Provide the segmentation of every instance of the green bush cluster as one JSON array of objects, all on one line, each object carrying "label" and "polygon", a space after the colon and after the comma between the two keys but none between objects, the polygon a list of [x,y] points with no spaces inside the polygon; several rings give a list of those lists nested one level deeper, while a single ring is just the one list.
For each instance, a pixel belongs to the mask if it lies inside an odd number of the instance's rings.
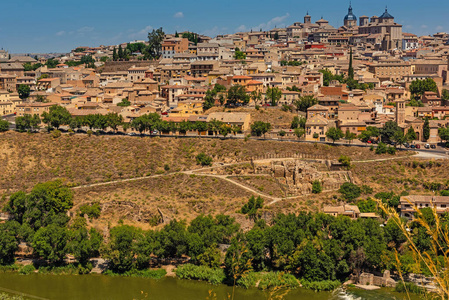
[{"label": "green bush cluster", "polygon": [[100,216],[101,212],[101,208],[99,203],[98,202],[94,202],[94,203],[82,205],[80,208],[79,216],[84,216],[86,213],[90,219],[96,219]]},{"label": "green bush cluster", "polygon": [[226,276],[224,270],[219,268],[215,269],[209,267],[203,266],[198,266],[191,264],[187,264],[178,267],[175,272],[178,277],[182,279],[190,279],[197,280],[206,281],[212,284],[217,284],[224,283]]},{"label": "green bush cluster", "polygon": [[330,280],[322,281],[311,281],[303,280],[302,282],[301,280],[302,287],[313,290],[317,292],[324,291],[330,291],[334,290],[340,286],[342,284],[337,280],[333,280],[335,281]]}]

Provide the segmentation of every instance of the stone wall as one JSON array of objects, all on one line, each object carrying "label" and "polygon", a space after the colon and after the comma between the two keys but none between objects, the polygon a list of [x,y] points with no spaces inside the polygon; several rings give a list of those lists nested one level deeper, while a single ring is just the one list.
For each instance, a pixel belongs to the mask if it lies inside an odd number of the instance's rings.
[{"label": "stone wall", "polygon": [[368,273],[363,273],[360,275],[358,284],[363,285],[371,285],[387,287],[395,287],[396,285],[396,281],[391,278],[390,275],[390,271],[386,270],[381,278],[381,276],[375,276],[374,274]]}]

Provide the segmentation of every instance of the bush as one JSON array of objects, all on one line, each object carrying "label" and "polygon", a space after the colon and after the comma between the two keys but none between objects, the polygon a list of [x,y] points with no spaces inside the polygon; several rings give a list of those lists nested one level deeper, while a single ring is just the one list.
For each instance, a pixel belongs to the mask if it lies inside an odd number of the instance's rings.
[{"label": "bush", "polygon": [[57,138],[61,137],[62,134],[61,131],[57,130],[53,130],[52,132],[52,136],[53,138]]},{"label": "bush", "polygon": [[92,130],[88,130],[87,133],[88,136],[90,137],[93,133],[93,131]]},{"label": "bush", "polygon": [[332,291],[339,287],[342,284],[338,281],[333,281],[329,280],[323,281],[314,281],[310,282],[310,281],[303,280],[302,282],[301,280],[302,287],[313,290],[318,292],[321,291]]},{"label": "bush", "polygon": [[34,265],[31,264],[27,265],[26,265],[21,268],[20,267],[19,274],[26,275],[33,273],[36,269],[35,269]]},{"label": "bush", "polygon": [[397,154],[396,153],[396,148],[392,147],[388,147],[387,149],[387,153],[393,155]]},{"label": "bush", "polygon": [[425,293],[425,289],[416,285],[416,284],[409,282],[407,282],[399,281],[396,285],[394,290],[397,292],[404,293],[408,292],[417,294],[421,294]]},{"label": "bush", "polygon": [[1,120],[0,118],[0,132],[4,132],[9,130],[9,122],[5,120]]},{"label": "bush", "polygon": [[351,165],[351,158],[348,156],[342,155],[338,160],[343,166],[350,167]]},{"label": "bush", "polygon": [[101,210],[100,204],[98,202],[94,202],[96,203],[82,205],[80,208],[80,212],[79,214],[80,216],[84,216],[86,213],[90,219],[96,219],[100,216]]},{"label": "bush", "polygon": [[197,165],[198,164],[202,166],[208,166],[212,165],[212,157],[202,152],[196,156]]},{"label": "bush", "polygon": [[244,274],[238,279],[236,283],[237,285],[247,289],[253,287],[255,287],[259,279],[259,274],[254,272],[250,272],[245,274]]},{"label": "bush", "polygon": [[387,148],[386,144],[385,144],[381,142],[380,142],[377,147],[375,153],[378,154],[383,154],[387,153]]},{"label": "bush", "polygon": [[314,182],[313,180],[312,187],[312,193],[317,194],[321,193],[322,191],[322,187],[320,181],[316,180]]},{"label": "bush", "polygon": [[160,279],[164,277],[167,273],[164,269],[160,269],[150,270],[152,269],[140,270],[132,269],[132,270],[122,273],[114,273],[113,271],[109,270],[105,271],[103,274],[110,276],[116,276],[135,277],[147,278],[156,279]]},{"label": "bush", "polygon": [[276,287],[295,288],[299,287],[299,283],[297,279],[291,274],[287,274],[282,272],[270,272],[262,275],[258,286],[259,288],[264,290]]},{"label": "bush", "polygon": [[198,266],[191,264],[187,264],[179,267],[175,270],[177,276],[182,279],[190,279],[197,280],[206,281],[212,284],[220,284],[224,282],[226,278],[225,274],[223,269],[215,269],[204,266]]},{"label": "bush", "polygon": [[349,182],[346,182],[340,187],[339,191],[346,200],[352,201],[357,198],[361,195],[361,188],[354,184]]}]

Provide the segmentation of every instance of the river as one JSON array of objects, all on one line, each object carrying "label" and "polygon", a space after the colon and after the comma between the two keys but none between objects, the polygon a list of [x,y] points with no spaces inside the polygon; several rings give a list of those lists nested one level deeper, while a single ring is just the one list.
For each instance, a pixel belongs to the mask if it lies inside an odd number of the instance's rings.
[{"label": "river", "polygon": [[[179,300],[192,300],[209,299],[224,300],[231,296],[233,291],[232,287],[221,285],[212,285],[202,282],[172,278],[168,277],[158,280],[140,278],[116,277],[101,275],[85,275],[81,276],[71,275],[44,275],[40,274],[22,275],[15,273],[0,273],[0,291],[12,293],[23,293],[27,299],[41,299],[88,300],[92,299],[99,300],[120,300],[143,299],[154,300],[158,299]],[[374,291],[365,291],[353,289],[349,291],[322,292],[318,293],[300,288],[291,291],[284,299],[289,300],[349,300],[353,299],[362,300],[366,299],[381,300],[404,299],[405,294],[397,294],[385,289]],[[251,300],[268,299],[268,294],[257,289],[248,289],[236,288],[234,299],[239,300]]]}]

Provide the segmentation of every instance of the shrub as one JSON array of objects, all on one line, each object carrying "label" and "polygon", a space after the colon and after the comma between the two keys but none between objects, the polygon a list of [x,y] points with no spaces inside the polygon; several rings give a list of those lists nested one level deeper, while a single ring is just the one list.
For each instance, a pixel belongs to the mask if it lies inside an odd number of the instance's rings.
[{"label": "shrub", "polygon": [[409,282],[405,282],[399,281],[396,285],[394,290],[397,292],[404,293],[408,292],[417,294],[421,294],[425,293],[425,289],[416,285],[416,284]]},{"label": "shrub", "polygon": [[361,188],[354,184],[349,182],[346,182],[340,187],[339,191],[346,200],[352,201],[357,198],[361,195]]},{"label": "shrub", "polygon": [[387,153],[387,148],[386,144],[385,144],[381,142],[380,142],[377,147],[375,153],[378,154],[383,154]]},{"label": "shrub", "polygon": [[226,278],[225,273],[223,269],[215,269],[204,266],[198,266],[191,264],[187,264],[179,267],[175,270],[177,276],[182,279],[192,279],[197,280],[206,281],[212,284],[219,284],[223,283]]},{"label": "shrub", "polygon": [[284,130],[280,130],[282,131],[279,131],[279,135],[282,137],[283,137],[287,134],[286,133]]},{"label": "shrub", "polygon": [[86,204],[81,206],[79,215],[83,217],[86,213],[87,214],[89,218],[94,219],[98,218],[100,216],[101,210],[100,204],[98,202],[94,202],[96,203]]},{"label": "shrub", "polygon": [[164,170],[167,171],[171,170],[170,169],[170,166],[167,164],[164,165]]},{"label": "shrub", "polygon": [[88,136],[90,137],[93,133],[93,131],[92,130],[88,130],[87,133]]},{"label": "shrub", "polygon": [[322,191],[322,187],[320,181],[316,180],[314,182],[313,180],[312,187],[312,193],[317,194],[321,193]]},{"label": "shrub", "polygon": [[36,269],[35,269],[34,265],[31,264],[27,265],[26,265],[21,268],[20,267],[19,274],[26,275],[33,273]]},{"label": "shrub", "polygon": [[212,165],[212,157],[202,152],[196,156],[197,165],[198,164],[202,166],[208,166]]},{"label": "shrub", "polygon": [[52,136],[53,138],[57,138],[61,137],[62,134],[61,131],[57,130],[53,130],[55,131],[52,131]]},{"label": "shrub", "polygon": [[1,120],[0,118],[0,132],[4,132],[9,130],[9,122],[5,120]]},{"label": "shrub", "polygon": [[253,287],[255,287],[259,279],[258,273],[253,272],[249,272],[249,273],[244,274],[236,281],[237,285],[247,289]]},{"label": "shrub", "polygon": [[397,154],[396,153],[396,148],[392,147],[388,147],[387,149],[387,153],[393,155]]},{"label": "shrub", "polygon": [[342,155],[338,160],[343,166],[350,167],[351,165],[351,158],[348,156]]},{"label": "shrub", "polygon": [[264,290],[277,287],[294,288],[295,288],[299,287],[299,283],[297,279],[291,274],[287,274],[282,272],[269,272],[262,275],[258,286],[259,288]]}]

